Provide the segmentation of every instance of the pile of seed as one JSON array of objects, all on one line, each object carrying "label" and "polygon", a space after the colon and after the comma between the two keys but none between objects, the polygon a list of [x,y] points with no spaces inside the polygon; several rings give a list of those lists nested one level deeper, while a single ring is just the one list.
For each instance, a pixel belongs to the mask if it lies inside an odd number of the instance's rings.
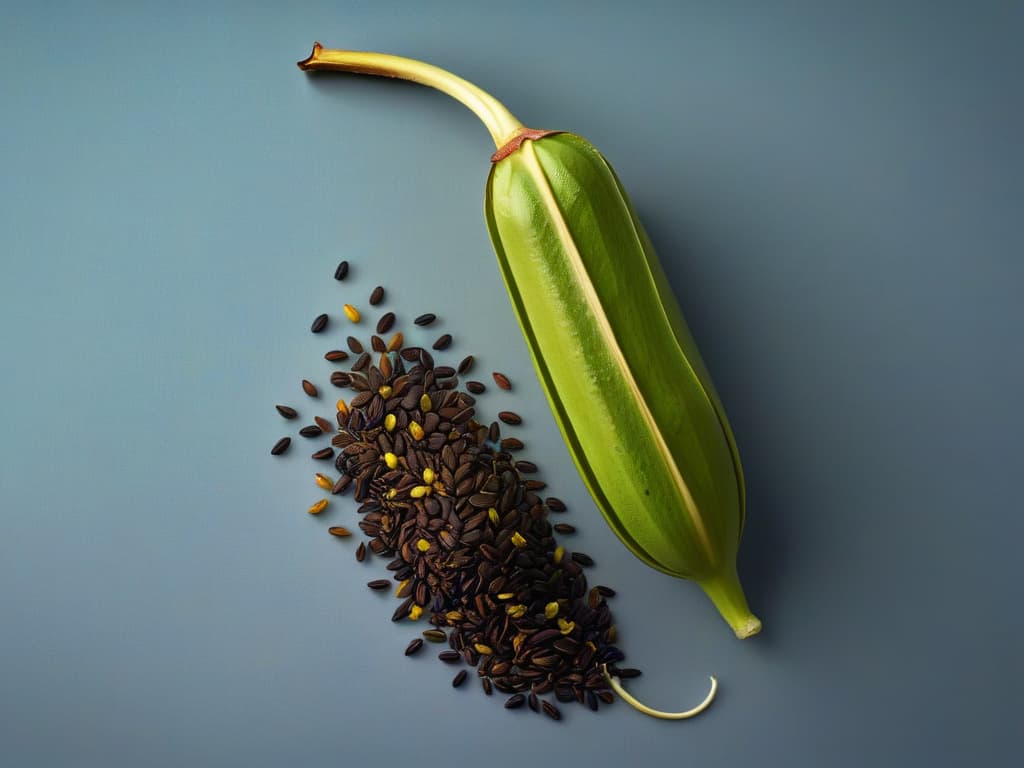
[{"label": "pile of seed", "polygon": [[[363,561],[369,552],[387,560],[400,602],[392,617],[393,621],[426,619],[433,627],[408,644],[406,656],[421,652],[425,640],[450,646],[437,655],[442,662],[474,666],[485,692],[510,694],[504,705],[511,709],[526,706],[560,720],[559,707],[539,697],[552,693],[559,702],[577,701],[595,710],[614,699],[602,671],[603,665],[620,678],[636,677],[640,671],[615,667],[625,656],[615,645],[616,631],[606,600],[615,593],[603,585],[589,588],[582,569],[594,563],[584,552],[568,552],[555,541],[554,533],[571,534],[575,529],[567,523],[551,524],[547,515],[567,510],[558,498],[538,496],[546,483],[528,478],[539,470],[533,463],[512,456],[524,446],[516,437],[502,437],[498,421],[486,425],[477,418],[474,395],[486,391],[483,382],[469,381],[462,392],[458,381],[472,370],[475,358],[468,356],[456,367],[437,365],[428,349],[405,345],[402,332],[392,332],[396,317],[391,311],[381,316],[367,346],[354,336],[347,336],[348,352],[333,349],[324,356],[329,362],[344,362],[356,356],[349,370],[334,370],[330,383],[355,395],[338,399],[334,423],[320,416],[298,433],[310,439],[330,437],[330,445],[316,449],[313,460],[333,459],[340,476],[335,480],[317,472],[316,484],[335,495],[351,491],[359,505],[359,527],[369,540],[358,545],[356,558]],[[521,424],[519,414],[503,410],[498,418],[507,425]],[[417,316],[413,323],[424,328],[436,322],[433,313]],[[435,351],[447,349],[453,340],[446,332],[432,346]],[[358,309],[346,304],[344,316],[354,324],[360,321]],[[505,374],[491,374],[502,391],[513,387]],[[322,314],[312,324],[313,333],[323,332],[329,321]],[[272,454],[282,454],[291,444],[287,436],[273,446]],[[295,408],[276,406],[284,418],[297,419]],[[305,379],[302,390],[317,399],[320,391]],[[374,307],[385,298],[380,286],[369,297]],[[387,590],[391,581],[377,578],[368,587]],[[322,498],[308,510],[318,515],[329,503]],[[459,688],[468,676],[463,668],[451,683]],[[349,272],[344,261],[334,275],[342,281]],[[351,532],[337,525],[328,531],[343,538]]]}]

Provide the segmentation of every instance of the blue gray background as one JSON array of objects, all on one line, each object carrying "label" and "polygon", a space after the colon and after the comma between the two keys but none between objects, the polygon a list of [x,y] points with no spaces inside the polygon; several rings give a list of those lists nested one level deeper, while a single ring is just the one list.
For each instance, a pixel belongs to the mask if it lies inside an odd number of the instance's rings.
[{"label": "blue gray background", "polygon": [[[1013,2],[715,3],[383,2],[185,3],[5,3],[0,26],[0,409],[0,761],[6,766],[300,766],[425,764],[550,765],[995,765],[1013,757],[1024,707],[1020,599],[1022,384],[1022,5]],[[632,690],[662,708],[685,708],[704,695],[708,672],[722,679],[719,701],[691,723],[654,722],[619,704],[597,715],[572,707],[561,725],[527,713],[509,714],[477,688],[452,691],[450,667],[400,653],[419,627],[391,624],[392,601],[362,586],[383,567],[353,560],[354,542],[329,538],[328,524],[355,524],[351,504],[337,502],[319,519],[304,511],[318,497],[304,445],[278,461],[267,450],[288,429],[271,407],[285,401],[311,413],[298,381],[328,382],[323,352],[347,333],[337,322],[325,339],[307,332],[312,316],[364,298],[380,282],[403,319],[434,309],[457,338],[450,359],[474,352],[482,369],[510,372],[516,391],[482,397],[483,410],[516,409],[527,417],[521,433],[552,491],[571,503],[576,545],[596,558],[592,579],[618,588],[614,610],[630,661],[647,671]],[[649,228],[733,420],[749,477],[750,511],[739,569],[766,631],[748,642],[735,641],[696,587],[652,572],[626,553],[600,520],[558,438],[503,291],[480,211],[490,148],[485,130],[462,107],[427,89],[338,75],[311,78],[294,68],[317,38],[329,46],[396,52],[442,64],[494,92],[527,124],[582,132],[614,163]],[[341,257],[353,262],[352,282],[340,287],[330,276]]]}]

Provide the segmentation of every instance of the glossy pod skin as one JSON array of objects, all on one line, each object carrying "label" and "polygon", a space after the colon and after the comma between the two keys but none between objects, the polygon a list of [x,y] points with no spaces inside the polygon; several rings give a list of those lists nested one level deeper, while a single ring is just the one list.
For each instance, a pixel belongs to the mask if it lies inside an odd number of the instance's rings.
[{"label": "glossy pod skin", "polygon": [[404,78],[437,88],[465,103],[487,126],[497,147],[487,182],[485,208],[487,223],[509,295],[551,408],[575,463],[606,521],[631,552],[650,566],[672,575],[698,582],[739,637],[757,634],[762,623],[750,613],[736,574],[736,559],[745,512],[745,491],[738,450],[722,406],[653,249],[617,176],[598,150],[576,134],[526,129],[499,102],[469,83],[431,65],[382,54],[324,50],[317,45],[311,57],[298,65],[304,69],[331,69]]}]

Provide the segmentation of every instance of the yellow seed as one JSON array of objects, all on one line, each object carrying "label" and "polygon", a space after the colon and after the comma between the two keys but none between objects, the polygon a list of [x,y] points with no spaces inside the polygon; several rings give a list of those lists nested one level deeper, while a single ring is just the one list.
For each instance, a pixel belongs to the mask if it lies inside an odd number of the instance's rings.
[{"label": "yellow seed", "polygon": [[386,465],[390,469],[395,469],[398,465],[398,457],[394,453],[390,452],[385,452],[383,459]]},{"label": "yellow seed", "polygon": [[435,474],[433,470],[428,467],[423,470],[423,480],[425,484],[429,485],[433,484],[435,478]]},{"label": "yellow seed", "polygon": [[409,619],[412,621],[416,621],[422,616],[423,610],[422,606],[418,605],[413,605],[410,610],[409,615]]},{"label": "yellow seed", "polygon": [[553,562],[559,565],[564,555],[564,547],[558,546],[555,550],[553,554]]},{"label": "yellow seed", "polygon": [[344,304],[344,312],[347,317],[351,322],[356,323],[360,323],[360,313],[355,307],[350,304]]},{"label": "yellow seed", "polygon": [[545,604],[544,614],[546,619],[551,619],[558,615],[559,609],[559,605],[557,601],[553,601]]},{"label": "yellow seed", "polygon": [[[520,632],[515,635],[512,640],[513,648],[516,654],[518,654],[520,650],[522,644],[525,640],[527,636]],[[525,610],[525,606],[516,606],[521,607]]]},{"label": "yellow seed", "polygon": [[562,618],[558,619],[558,624],[561,634],[566,635],[572,632],[575,628],[575,623],[572,621],[568,621]]},{"label": "yellow seed", "polygon": [[409,493],[411,498],[420,498],[431,495],[434,489],[430,486],[419,485],[412,488]]},{"label": "yellow seed", "polygon": [[493,649],[489,646],[483,643],[474,643],[474,649],[482,655],[490,655],[494,653]]},{"label": "yellow seed", "polygon": [[596,652],[597,650],[597,646],[592,641],[588,641],[584,644],[588,647],[589,647],[592,652]]},{"label": "yellow seed", "polygon": [[315,473],[315,479],[316,485],[323,489],[327,490],[331,490],[334,484],[332,480],[324,475],[320,473]]},{"label": "yellow seed", "polygon": [[320,513],[327,507],[329,503],[329,499],[321,499],[308,508],[308,513],[315,515]]},{"label": "yellow seed", "polygon": [[385,495],[388,500],[394,499],[398,493],[396,488],[390,488]]},{"label": "yellow seed", "polygon": [[336,404],[336,410],[344,416],[348,416],[349,410],[348,405],[344,399],[339,399]]},{"label": "yellow seed", "polygon": [[346,537],[351,536],[351,532],[346,528],[339,526],[335,526],[328,529],[328,532],[332,535],[338,537]]},{"label": "yellow seed", "polygon": [[396,597],[405,597],[407,594],[407,590],[410,583],[410,579],[401,580],[396,588]]},{"label": "yellow seed", "polygon": [[383,385],[378,389],[378,393],[385,399],[390,397],[393,391],[391,385]]},{"label": "yellow seed", "polygon": [[446,612],[446,618],[450,623],[454,623],[462,621],[464,617],[462,613],[456,610]]},{"label": "yellow seed", "polygon": [[488,517],[492,524],[496,525],[499,523],[500,517],[497,511],[494,507],[488,508]]},{"label": "yellow seed", "polygon": [[429,412],[432,408],[432,401],[429,395],[425,391],[421,396],[419,401],[420,409],[423,413]]},{"label": "yellow seed", "polygon": [[384,422],[384,426],[387,432],[392,432],[396,425],[396,417],[394,413],[390,413],[385,416]]},{"label": "yellow seed", "polygon": [[[506,613],[514,618],[520,618],[526,613],[526,606],[521,604],[511,605],[506,607]],[[518,648],[516,648],[517,652]]]},{"label": "yellow seed", "polygon": [[518,548],[526,547],[527,541],[518,531],[515,531],[511,538],[512,543]]},{"label": "yellow seed", "polygon": [[515,593],[506,592],[504,593],[499,593],[496,597],[500,600],[507,600],[513,598],[515,595]]},{"label": "yellow seed", "polygon": [[389,341],[387,345],[387,351],[391,352],[399,350],[402,346],[404,341],[402,332],[396,332]]},{"label": "yellow seed", "polygon": [[417,548],[421,552],[427,552],[430,548],[430,542],[423,538],[419,538],[416,544]]},{"label": "yellow seed", "polygon": [[415,421],[411,421],[408,427],[408,430],[411,436],[416,440],[422,440],[425,434],[421,426]]}]

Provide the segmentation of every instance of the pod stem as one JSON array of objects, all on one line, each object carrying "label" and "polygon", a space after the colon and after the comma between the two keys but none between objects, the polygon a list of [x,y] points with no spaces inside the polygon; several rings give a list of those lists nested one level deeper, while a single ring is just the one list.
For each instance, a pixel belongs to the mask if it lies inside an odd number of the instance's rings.
[{"label": "pod stem", "polygon": [[738,638],[744,639],[760,632],[762,625],[761,621],[750,611],[736,572],[734,568],[724,573],[698,582],[701,587],[712,601],[722,616],[734,631]]},{"label": "pod stem", "polygon": [[644,704],[627,692],[618,678],[611,675],[608,670],[606,665],[602,665],[604,677],[616,694],[633,707],[643,713],[655,718],[676,720],[687,719],[698,715],[710,706],[716,696],[718,685],[718,681],[714,676],[710,676],[711,685],[709,691],[704,700],[692,709],[680,712],[667,712],[654,709]]},{"label": "pod stem", "polygon": [[501,148],[516,137],[525,128],[504,106],[492,96],[471,83],[441,68],[413,59],[382,53],[325,49],[318,41],[308,58],[297,63],[299,68],[305,71],[331,70],[401,79],[411,81],[434,88],[452,97],[467,107],[482,121],[489,132],[497,148]]}]

